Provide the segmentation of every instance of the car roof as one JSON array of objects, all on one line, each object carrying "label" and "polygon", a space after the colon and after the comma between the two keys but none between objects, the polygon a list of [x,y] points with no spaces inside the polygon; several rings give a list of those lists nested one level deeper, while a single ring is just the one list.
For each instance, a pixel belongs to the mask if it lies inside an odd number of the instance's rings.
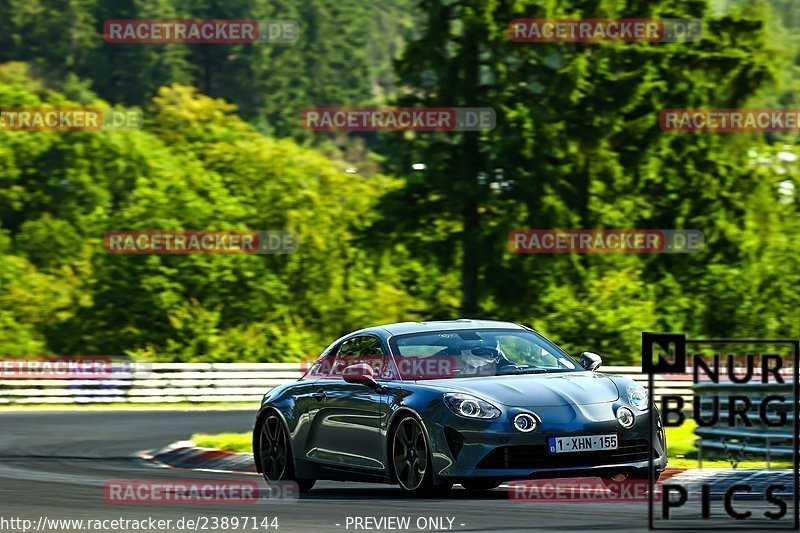
[{"label": "car roof", "polygon": [[510,322],[487,320],[465,319],[455,319],[457,320],[441,321],[407,322],[403,322],[372,327],[361,330],[357,333],[379,333],[375,330],[382,330],[390,335],[398,335],[449,330],[484,329],[496,328],[505,329],[512,329],[525,330],[523,326]]},{"label": "car roof", "polygon": [[391,337],[398,335],[453,330],[482,329],[505,329],[526,330],[530,329],[525,326],[510,322],[469,319],[454,319],[456,320],[442,321],[404,322],[368,327],[347,334],[334,341],[324,350],[323,355],[327,354],[344,340],[360,335],[375,335],[387,341]]}]

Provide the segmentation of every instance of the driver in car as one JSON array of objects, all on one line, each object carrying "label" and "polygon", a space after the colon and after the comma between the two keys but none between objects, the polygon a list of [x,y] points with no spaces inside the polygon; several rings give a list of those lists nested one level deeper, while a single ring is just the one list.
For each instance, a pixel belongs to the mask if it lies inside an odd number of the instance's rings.
[{"label": "driver in car", "polygon": [[484,341],[480,341],[471,343],[459,347],[461,355],[460,359],[464,366],[461,371],[461,375],[494,375],[498,369],[514,364],[503,354],[498,342],[494,347],[484,346]]}]

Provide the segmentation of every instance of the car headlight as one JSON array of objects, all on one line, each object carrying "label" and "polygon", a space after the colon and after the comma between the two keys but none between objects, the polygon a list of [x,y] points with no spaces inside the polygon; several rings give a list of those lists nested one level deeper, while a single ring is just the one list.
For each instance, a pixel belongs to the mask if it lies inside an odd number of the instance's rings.
[{"label": "car headlight", "polygon": [[648,393],[645,387],[637,383],[632,383],[627,386],[626,390],[629,404],[641,411],[647,410],[649,406],[649,400]]},{"label": "car headlight", "polygon": [[628,429],[632,427],[634,423],[635,419],[633,413],[629,408],[623,406],[619,407],[616,413],[616,417],[619,423],[623,428]]},{"label": "car headlight", "polygon": [[457,393],[449,393],[444,395],[444,400],[448,407],[456,414],[465,418],[482,419],[493,419],[499,417],[501,413],[499,409],[490,403],[475,396],[469,394]]}]

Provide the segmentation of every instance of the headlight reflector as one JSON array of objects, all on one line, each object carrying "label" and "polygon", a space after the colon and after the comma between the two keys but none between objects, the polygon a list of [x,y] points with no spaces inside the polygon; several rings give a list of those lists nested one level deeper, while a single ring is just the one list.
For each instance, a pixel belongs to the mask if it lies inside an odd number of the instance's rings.
[{"label": "headlight reflector", "polygon": [[514,417],[513,424],[518,431],[526,433],[534,431],[537,427],[538,424],[536,418],[532,415],[528,413],[520,413]]},{"label": "headlight reflector", "polygon": [[475,396],[469,394],[459,393],[449,393],[444,395],[444,400],[448,407],[456,414],[465,418],[480,419],[493,419],[499,417],[501,413],[499,409],[490,403]]},{"label": "headlight reflector", "polygon": [[648,404],[649,399],[647,390],[641,385],[637,383],[632,383],[627,386],[626,391],[630,405],[641,411],[647,410],[649,405]]},{"label": "headlight reflector", "polygon": [[632,427],[634,423],[634,417],[633,412],[628,408],[623,406],[618,408],[616,413],[616,417],[618,421],[623,428],[628,429]]}]

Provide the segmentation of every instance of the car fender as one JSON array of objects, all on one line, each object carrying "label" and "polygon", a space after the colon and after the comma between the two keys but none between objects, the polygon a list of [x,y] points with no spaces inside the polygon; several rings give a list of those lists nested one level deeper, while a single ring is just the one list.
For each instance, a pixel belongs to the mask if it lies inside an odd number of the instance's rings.
[{"label": "car fender", "polygon": [[271,404],[264,404],[259,411],[253,428],[252,441],[253,457],[257,473],[262,473],[259,450],[258,445],[259,445],[258,438],[262,424],[267,415],[273,413],[277,415],[290,437],[290,446],[292,446],[292,455],[293,463],[295,460],[295,456],[288,424],[284,415],[279,408]]},{"label": "car fender", "polygon": [[389,414],[384,431],[385,444],[382,451],[384,464],[386,465],[390,476],[393,476],[389,451],[391,446],[390,437],[394,425],[402,415],[409,414],[414,417],[421,423],[429,450],[431,462],[435,483],[439,479],[438,472],[450,465],[450,459],[443,459],[440,450],[447,445],[435,437],[435,426],[437,422],[437,417],[433,412],[431,417],[425,417],[421,413],[430,412],[432,403],[441,402],[441,408],[446,409],[442,398],[445,392],[411,382],[396,382],[396,386],[389,389],[388,393],[387,410]]},{"label": "car fender", "polygon": [[[390,455],[391,444],[390,437],[395,423],[406,415],[414,417],[422,426],[428,449],[431,466],[435,465],[433,458],[433,446],[430,433],[427,424],[423,418],[417,411],[410,407],[406,406],[401,406],[393,412],[388,421],[386,433],[385,444],[383,451],[383,456],[384,462],[387,466],[388,474],[393,483],[396,482],[390,461],[391,453]],[[438,480],[437,469],[433,469],[434,482]]]}]

